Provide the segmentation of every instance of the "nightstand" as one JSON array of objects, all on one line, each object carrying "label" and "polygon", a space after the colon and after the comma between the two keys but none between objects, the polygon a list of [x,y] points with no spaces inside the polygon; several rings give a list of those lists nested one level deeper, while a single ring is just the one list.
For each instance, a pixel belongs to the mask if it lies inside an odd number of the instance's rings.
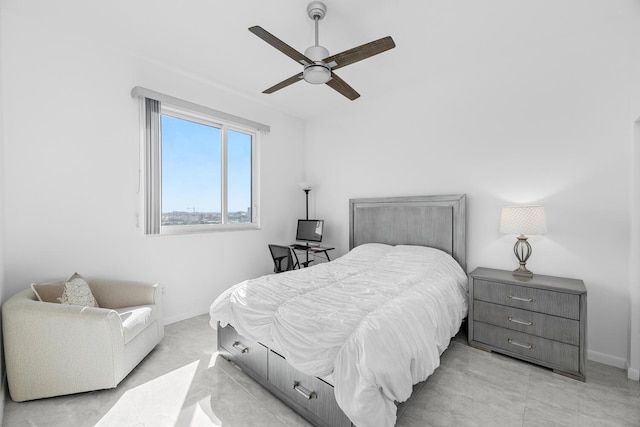
[{"label": "nightstand", "polygon": [[485,350],[497,352],[551,368],[557,373],[583,381],[585,380],[587,300],[587,290],[582,280],[540,275],[536,274],[531,278],[513,276],[511,271],[507,271],[485,268],[477,268],[469,276],[469,299],[468,340],[470,345]]}]

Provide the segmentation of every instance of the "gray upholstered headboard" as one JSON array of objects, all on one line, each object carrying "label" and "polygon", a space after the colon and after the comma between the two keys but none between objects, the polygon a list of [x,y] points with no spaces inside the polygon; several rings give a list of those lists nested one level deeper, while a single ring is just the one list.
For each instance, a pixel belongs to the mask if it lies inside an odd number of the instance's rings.
[{"label": "gray upholstered headboard", "polygon": [[350,214],[349,249],[365,243],[383,243],[393,245],[400,244],[430,246],[451,254],[466,272],[466,204],[465,195],[445,195],[441,196],[426,196],[350,199]]}]

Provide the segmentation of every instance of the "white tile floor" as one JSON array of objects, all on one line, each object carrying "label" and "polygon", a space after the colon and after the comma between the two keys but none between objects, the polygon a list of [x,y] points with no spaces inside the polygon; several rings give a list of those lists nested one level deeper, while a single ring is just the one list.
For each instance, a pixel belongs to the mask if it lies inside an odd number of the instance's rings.
[{"label": "white tile floor", "polygon": [[[167,326],[165,340],[115,389],[21,403],[12,402],[7,396],[4,412],[4,427],[101,426],[105,427],[222,426],[309,426],[304,420],[240,371],[217,355],[215,332],[208,325],[208,316],[204,315]],[[428,380],[416,386],[411,400],[399,408],[398,426],[564,426],[640,426],[640,384],[626,379],[624,371],[596,363],[589,363],[585,383],[559,376],[546,369],[503,356],[468,347],[463,333],[459,335],[443,355],[441,365]]]}]

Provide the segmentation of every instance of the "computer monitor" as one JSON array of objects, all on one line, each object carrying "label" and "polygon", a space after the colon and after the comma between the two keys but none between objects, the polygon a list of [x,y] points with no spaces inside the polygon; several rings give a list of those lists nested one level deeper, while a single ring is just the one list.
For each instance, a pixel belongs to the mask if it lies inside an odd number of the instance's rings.
[{"label": "computer monitor", "polygon": [[323,228],[324,220],[317,220],[299,219],[297,226],[296,241],[315,242],[320,243],[322,240],[323,232]]}]

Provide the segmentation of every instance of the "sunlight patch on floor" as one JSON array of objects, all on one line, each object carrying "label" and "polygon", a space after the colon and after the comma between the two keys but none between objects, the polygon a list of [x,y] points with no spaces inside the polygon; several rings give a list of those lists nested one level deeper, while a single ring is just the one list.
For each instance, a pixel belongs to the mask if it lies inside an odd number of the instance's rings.
[{"label": "sunlight patch on floor", "polygon": [[176,427],[221,427],[223,422],[216,417],[211,407],[211,399],[209,395],[194,404],[184,408],[179,417]]},{"label": "sunlight patch on floor", "polygon": [[[177,421],[181,416],[183,405],[201,361],[196,361],[152,380],[126,391],[123,395],[100,420],[96,425],[100,427],[125,426],[134,426],[139,425],[159,427],[164,426],[175,426]],[[183,424],[187,425],[200,425],[207,426],[216,424],[203,424]],[[206,411],[201,409],[202,413],[206,415]]]},{"label": "sunlight patch on floor", "polygon": [[215,353],[214,351],[210,358],[207,368],[210,368],[216,365],[215,364],[217,358],[219,354],[217,351]]}]

